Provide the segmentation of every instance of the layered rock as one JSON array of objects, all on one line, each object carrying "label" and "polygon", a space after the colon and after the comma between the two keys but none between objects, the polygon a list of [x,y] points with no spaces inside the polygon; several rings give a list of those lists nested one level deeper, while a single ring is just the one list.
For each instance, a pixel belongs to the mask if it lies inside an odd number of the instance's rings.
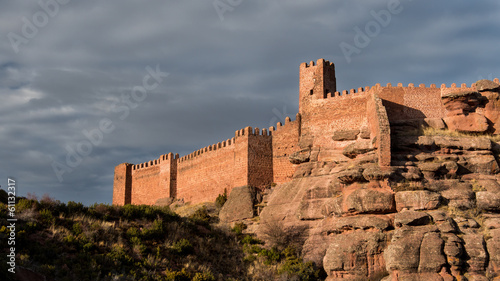
[{"label": "layered rock", "polygon": [[[332,162],[310,161],[299,166],[291,182],[276,186],[260,216],[261,224],[277,220],[289,227],[302,226],[304,238],[302,252],[305,258],[323,266],[330,280],[491,280],[495,276],[500,276],[500,262],[498,250],[500,243],[500,202],[497,195],[500,190],[498,181],[497,144],[485,137],[410,136],[394,135],[393,140],[393,167],[381,168],[377,165],[376,150],[360,150],[353,158]],[[259,227],[254,230],[259,234]]]}]

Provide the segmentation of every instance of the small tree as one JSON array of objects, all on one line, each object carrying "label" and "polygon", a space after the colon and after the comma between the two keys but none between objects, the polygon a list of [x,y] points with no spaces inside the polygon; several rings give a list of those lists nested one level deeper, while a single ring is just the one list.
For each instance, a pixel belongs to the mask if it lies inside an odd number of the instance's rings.
[{"label": "small tree", "polygon": [[219,209],[221,209],[227,200],[227,189],[224,189],[224,193],[223,194],[219,194],[215,201],[216,207]]}]

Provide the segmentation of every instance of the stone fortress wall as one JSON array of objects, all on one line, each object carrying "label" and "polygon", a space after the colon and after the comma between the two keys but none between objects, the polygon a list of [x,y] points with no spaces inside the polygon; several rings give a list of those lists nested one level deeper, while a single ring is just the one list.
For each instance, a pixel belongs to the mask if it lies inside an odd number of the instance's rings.
[{"label": "stone fortress wall", "polygon": [[[377,150],[379,167],[391,166],[391,139],[390,124],[400,121],[415,120],[454,128],[465,123],[486,122],[495,126],[487,129],[493,133],[498,133],[500,128],[496,128],[495,124],[499,124],[498,108],[479,108],[473,113],[445,106],[444,96],[451,96],[455,93],[476,92],[476,85],[457,87],[455,83],[448,87],[443,84],[439,89],[433,84],[428,87],[422,84],[417,87],[411,84],[404,88],[402,84],[360,88],[338,92],[336,88],[335,65],[321,58],[317,62],[304,63],[300,64],[299,110],[294,121],[287,117],[284,124],[278,123],[276,127],[262,129],[249,127],[236,131],[234,137],[225,141],[205,147],[183,157],[172,153],[161,156],[157,159],[135,165],[124,162],[115,167],[113,198],[113,204],[119,205],[130,204],[153,204],[160,198],[177,198],[189,202],[196,203],[213,200],[225,191],[230,192],[234,187],[247,185],[263,189],[274,183],[281,184],[290,181],[296,170],[301,158],[313,158],[319,161],[330,161],[341,155],[347,146],[363,142]],[[493,81],[499,84],[498,78]]]}]

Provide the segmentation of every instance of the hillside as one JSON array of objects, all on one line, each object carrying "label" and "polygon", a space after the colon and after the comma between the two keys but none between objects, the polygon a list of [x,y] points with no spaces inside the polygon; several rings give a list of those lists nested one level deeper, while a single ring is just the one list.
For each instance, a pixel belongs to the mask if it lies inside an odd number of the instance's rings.
[{"label": "hillside", "polygon": [[[195,208],[190,217],[182,217],[173,212],[167,207],[157,207],[128,205],[121,207],[98,204],[88,207],[72,202],[65,204],[46,198],[40,201],[20,199],[16,206],[16,277],[20,280],[172,280],[194,280],[199,281],[222,280],[284,280],[294,277],[303,280],[319,280],[320,271],[311,263],[303,263],[292,247],[274,248],[265,247],[264,243],[250,235],[243,234],[244,225],[238,223],[233,229],[217,226],[216,213],[209,213],[206,208]],[[6,226],[7,212],[3,202],[0,207],[1,217],[0,240],[7,241],[10,231]],[[0,263],[0,280],[16,280],[13,274],[8,272],[8,264]],[[7,243],[2,243],[2,256],[9,254]]]}]

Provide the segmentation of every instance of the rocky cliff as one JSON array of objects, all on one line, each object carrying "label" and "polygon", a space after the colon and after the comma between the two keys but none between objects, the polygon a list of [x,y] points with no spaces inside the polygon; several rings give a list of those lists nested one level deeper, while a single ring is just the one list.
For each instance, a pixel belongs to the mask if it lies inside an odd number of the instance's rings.
[{"label": "rocky cliff", "polygon": [[303,253],[306,258],[322,265],[329,276],[327,280],[492,280],[500,274],[500,200],[499,167],[497,161],[499,144],[486,137],[430,135],[413,134],[417,128],[401,128],[393,128],[395,132],[407,132],[392,135],[394,166],[382,170],[377,164],[376,152],[363,150],[353,158],[351,152],[346,151],[335,161],[328,162],[310,161],[300,165],[291,182],[275,187],[260,215],[260,225],[255,228],[257,233],[268,224],[279,222],[291,230],[302,225]]},{"label": "rocky cliff", "polygon": [[[380,165],[376,136],[349,138],[350,132],[337,132],[331,137],[335,141],[350,141],[343,150],[332,156],[330,161],[318,161],[318,147],[307,148],[290,156],[290,161],[298,166],[292,181],[267,190],[255,214],[247,210],[245,214],[231,210],[230,205],[222,210],[224,221],[247,219],[247,223],[252,224],[249,229],[265,239],[269,239],[269,228],[280,226],[283,235],[294,237],[305,258],[323,266],[330,280],[500,280],[500,170],[498,162],[500,152],[499,121],[499,84],[483,79],[474,85],[478,92],[454,90],[443,94],[442,101],[447,113],[445,118],[402,121],[390,123],[390,166]],[[228,203],[244,196],[231,194]],[[256,203],[254,199],[239,202],[247,201],[247,209]],[[259,220],[249,220],[254,214],[259,216]],[[252,193],[243,189],[241,193]]]}]

